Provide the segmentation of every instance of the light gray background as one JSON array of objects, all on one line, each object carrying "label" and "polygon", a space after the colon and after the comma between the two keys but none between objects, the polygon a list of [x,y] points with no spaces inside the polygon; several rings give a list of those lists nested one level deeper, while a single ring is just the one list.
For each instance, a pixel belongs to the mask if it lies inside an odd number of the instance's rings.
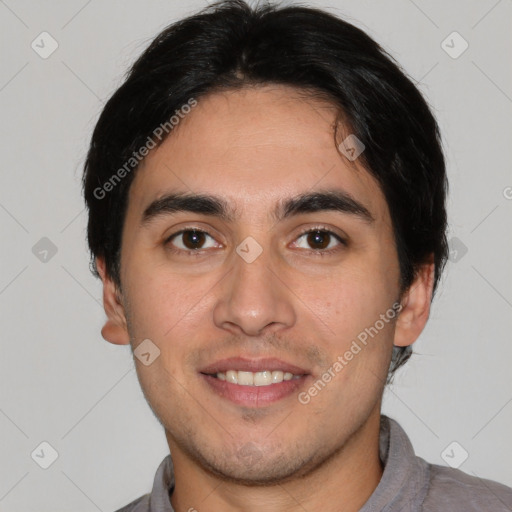
[{"label": "light gray background", "polygon": [[[163,431],[146,404],[136,378],[129,346],[111,346],[100,337],[103,318],[100,283],[89,274],[85,234],[86,219],[80,188],[81,168],[91,132],[104,102],[120,83],[127,68],[163,26],[205,5],[205,1],[34,1],[0,0],[0,94],[2,151],[0,181],[1,268],[0,279],[1,343],[0,368],[0,511],[112,511],[150,490],[157,465],[168,452]],[[343,15],[365,30],[391,52],[415,80],[434,108],[443,133],[451,190],[449,200],[450,238],[457,237],[468,250],[463,256],[458,243],[449,262],[428,325],[415,346],[416,354],[385,394],[385,412],[399,420],[411,437],[418,455],[445,466],[441,453],[454,440],[470,453],[461,470],[512,485],[512,346],[510,333],[512,326],[512,199],[511,151],[512,143],[511,1],[329,0],[309,2]],[[48,31],[60,46],[48,59],[42,59],[30,46],[42,31]],[[60,454],[48,469],[40,468],[30,454],[45,440]],[[460,58],[452,59],[440,45],[455,30],[470,44]],[[57,246],[57,253],[43,263],[31,250],[42,237],[47,237]]]}]

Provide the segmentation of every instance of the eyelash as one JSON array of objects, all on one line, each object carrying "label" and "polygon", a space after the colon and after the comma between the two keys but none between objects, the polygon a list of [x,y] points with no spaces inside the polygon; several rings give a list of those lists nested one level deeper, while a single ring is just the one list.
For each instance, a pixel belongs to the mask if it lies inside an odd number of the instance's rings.
[{"label": "eyelash", "polygon": [[[203,256],[205,250],[198,249],[196,250],[189,250],[177,249],[172,246],[171,240],[180,235],[185,233],[192,232],[203,233],[213,238],[208,232],[198,228],[189,227],[172,234],[164,240],[164,245],[168,247],[169,251],[176,254],[185,254],[186,256],[195,257]],[[336,239],[342,246],[347,246],[347,242],[339,235],[324,226],[314,226],[316,227],[306,229],[300,232],[296,239],[310,233],[314,233],[318,231],[325,234],[328,234]],[[338,246],[337,248],[325,249],[303,249],[316,256],[324,257],[340,250]]]}]

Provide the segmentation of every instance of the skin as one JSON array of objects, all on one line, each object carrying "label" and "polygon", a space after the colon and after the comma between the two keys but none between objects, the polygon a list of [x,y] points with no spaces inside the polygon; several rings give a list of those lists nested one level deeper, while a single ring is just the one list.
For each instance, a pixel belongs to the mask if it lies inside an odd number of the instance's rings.
[{"label": "skin", "polygon": [[[116,289],[100,257],[96,260],[104,285],[104,302],[107,320],[101,334],[109,343],[137,345],[147,337],[160,348],[160,356],[148,367],[135,358],[138,377],[147,400],[164,429],[175,467],[176,487],[171,499],[175,511],[318,511],[359,510],[377,486],[382,474],[378,445],[381,400],[393,345],[404,346],[415,342],[428,319],[434,274],[432,261],[422,267],[410,289],[400,297],[398,261],[387,203],[375,179],[356,162],[350,162],[338,152],[332,137],[336,110],[318,99],[308,99],[286,86],[263,86],[205,96],[166,141],[146,157],[131,186],[121,248],[121,290]],[[403,309],[307,405],[300,404],[295,393],[275,403],[254,409],[237,405],[210,391],[198,369],[219,359],[241,355],[250,358],[276,357],[308,370],[308,389],[350,346],[359,333],[376,322],[399,298]],[[303,214],[276,223],[268,214],[281,199],[325,188],[341,188],[365,205],[375,219],[371,224],[349,214],[331,211]],[[232,224],[213,217],[184,212],[169,214],[141,227],[142,212],[152,201],[171,190],[220,195],[237,209],[238,217]],[[183,236],[166,243],[169,236],[187,226],[209,231],[202,244],[208,247],[200,257],[172,253],[169,248],[186,250]],[[313,254],[318,247],[299,231],[320,226],[347,238],[347,246],[330,238],[328,255]],[[264,249],[256,260],[248,264],[234,250],[249,235]]]}]

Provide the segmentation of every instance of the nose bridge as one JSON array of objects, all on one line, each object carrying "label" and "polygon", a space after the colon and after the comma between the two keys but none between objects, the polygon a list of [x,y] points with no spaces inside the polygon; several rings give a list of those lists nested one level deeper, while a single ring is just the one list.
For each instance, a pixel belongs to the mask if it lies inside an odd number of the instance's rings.
[{"label": "nose bridge", "polygon": [[214,310],[214,320],[217,326],[224,328],[236,326],[249,335],[257,335],[271,323],[276,329],[278,325],[282,327],[291,325],[294,320],[294,313],[289,294],[281,281],[276,276],[278,272],[276,261],[272,256],[270,249],[265,249],[248,236],[237,248],[232,260],[233,270],[227,275]]}]

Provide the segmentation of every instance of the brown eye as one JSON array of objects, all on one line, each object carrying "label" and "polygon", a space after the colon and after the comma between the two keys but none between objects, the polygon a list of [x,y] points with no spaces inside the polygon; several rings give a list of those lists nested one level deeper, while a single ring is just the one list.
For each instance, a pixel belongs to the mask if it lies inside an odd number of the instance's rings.
[{"label": "brown eye", "polygon": [[207,237],[212,238],[208,233],[200,230],[194,230],[190,229],[188,230],[183,230],[179,232],[174,234],[169,238],[167,242],[182,250],[187,251],[202,250],[200,249],[210,248],[204,246]]},{"label": "brown eye", "polygon": [[320,231],[316,231],[314,232],[310,232],[307,236],[307,242],[315,249],[324,249],[328,246],[331,237],[328,233]]},{"label": "brown eye", "polygon": [[186,248],[191,249],[200,249],[203,244],[205,239],[205,235],[203,232],[193,231],[187,231],[183,233],[183,243]]},{"label": "brown eye", "polygon": [[315,251],[323,251],[327,252],[338,245],[343,245],[346,243],[338,235],[330,231],[321,229],[314,229],[305,232],[297,238],[299,240],[304,239],[305,243],[296,242],[298,247]]}]

